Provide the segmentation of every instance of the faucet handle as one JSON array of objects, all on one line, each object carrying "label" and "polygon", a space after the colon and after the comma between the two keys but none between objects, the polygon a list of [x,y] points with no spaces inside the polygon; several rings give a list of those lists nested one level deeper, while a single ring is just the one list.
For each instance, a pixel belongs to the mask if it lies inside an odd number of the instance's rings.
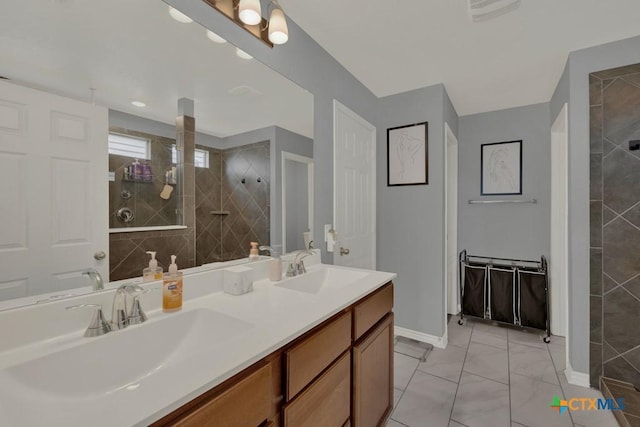
[{"label": "faucet handle", "polygon": [[[136,289],[132,292],[140,292],[134,296],[133,299],[131,310],[128,316],[128,324],[131,325],[140,324],[146,321],[147,317],[141,307],[139,297],[151,291],[153,289],[143,289],[138,286],[139,290]],[[157,288],[153,290],[160,289],[161,288]]]},{"label": "faucet handle", "polygon": [[111,331],[111,329],[108,323],[104,318],[102,310],[102,306],[98,304],[81,304],[77,305],[66,307],[67,310],[74,310],[80,308],[94,308],[95,310],[94,314],[90,323],[87,329],[84,334],[85,337],[94,337],[98,336],[103,335]]},{"label": "faucet handle", "polygon": [[294,261],[290,261],[288,266],[286,274],[286,277],[295,277],[297,274],[297,269],[294,264],[295,264]]},{"label": "faucet handle", "polygon": [[305,257],[304,255],[298,262],[296,265],[297,273],[298,274],[302,274],[306,273],[306,270],[303,259],[301,259]]}]

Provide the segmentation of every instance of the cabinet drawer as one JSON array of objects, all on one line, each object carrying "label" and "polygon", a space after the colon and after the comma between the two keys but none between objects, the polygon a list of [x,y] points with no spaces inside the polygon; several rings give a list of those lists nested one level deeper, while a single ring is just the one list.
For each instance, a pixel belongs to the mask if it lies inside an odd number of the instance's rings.
[{"label": "cabinet drawer", "polygon": [[285,353],[286,373],[286,401],[290,400],[294,397],[351,345],[351,312],[347,312],[295,345]]},{"label": "cabinet drawer", "polygon": [[284,427],[297,427],[301,426],[310,427],[342,427],[350,416],[350,396],[351,368],[350,352],[347,352],[328,370],[294,400],[284,407]]},{"label": "cabinet drawer", "polygon": [[392,311],[393,305],[393,285],[390,281],[389,283],[368,297],[363,301],[354,306],[354,341],[357,340],[364,334],[388,313]]},{"label": "cabinet drawer", "polygon": [[258,426],[269,418],[272,406],[271,391],[272,387],[271,372],[272,364],[266,364],[222,393],[211,400],[203,404],[192,412],[178,421],[173,425],[180,426]]}]

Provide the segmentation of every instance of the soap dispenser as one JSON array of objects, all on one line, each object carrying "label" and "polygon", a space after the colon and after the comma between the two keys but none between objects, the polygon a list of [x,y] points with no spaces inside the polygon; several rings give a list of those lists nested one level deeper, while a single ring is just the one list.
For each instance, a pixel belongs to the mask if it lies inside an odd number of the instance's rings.
[{"label": "soap dispenser", "polygon": [[259,251],[258,247],[259,243],[257,242],[250,242],[250,246],[251,246],[249,255],[249,259],[250,261],[259,260]]},{"label": "soap dispenser", "polygon": [[145,252],[151,256],[148,267],[143,269],[143,281],[145,282],[157,280],[163,280],[163,271],[161,267],[158,267],[158,263],[156,259],[156,252],[152,251],[147,251]]},{"label": "soap dispenser", "polygon": [[163,312],[171,312],[179,310],[182,308],[183,273],[179,271],[176,262],[176,256],[171,254],[171,263],[168,270],[168,273],[165,273],[163,281]]}]

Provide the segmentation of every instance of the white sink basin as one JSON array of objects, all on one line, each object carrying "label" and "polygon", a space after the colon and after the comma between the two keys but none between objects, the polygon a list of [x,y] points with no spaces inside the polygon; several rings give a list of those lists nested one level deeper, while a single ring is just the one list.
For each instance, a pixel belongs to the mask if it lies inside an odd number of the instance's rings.
[{"label": "white sink basin", "polygon": [[155,321],[151,320],[143,324],[112,332],[100,337],[86,339],[86,343],[33,360],[4,370],[0,375],[0,381],[12,383],[21,388],[60,397],[80,397],[84,399],[92,396],[109,394],[122,389],[134,390],[140,382],[170,366],[187,361],[189,357],[203,350],[205,342],[210,349],[211,341],[221,346],[228,339],[252,327],[249,323],[211,310],[198,309],[174,314]]},{"label": "white sink basin", "polygon": [[331,267],[324,267],[319,269],[313,270],[298,276],[286,279],[275,284],[275,286],[291,290],[313,294],[317,294],[327,292],[345,287],[367,276],[370,273],[363,271],[356,271]]}]

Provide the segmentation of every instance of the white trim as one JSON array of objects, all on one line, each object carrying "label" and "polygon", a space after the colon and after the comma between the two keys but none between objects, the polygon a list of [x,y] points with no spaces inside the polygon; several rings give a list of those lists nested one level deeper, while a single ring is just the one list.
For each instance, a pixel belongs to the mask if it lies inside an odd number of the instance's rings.
[{"label": "white trim", "polygon": [[[449,217],[451,213],[449,211],[449,201],[450,197],[449,192],[450,187],[449,178],[449,166],[450,154],[458,155],[458,139],[446,121],[444,127],[445,142],[444,165],[444,198],[443,202],[444,208],[444,273],[444,323],[447,324],[447,314],[455,315],[459,313],[461,303],[459,299],[456,279],[453,285],[454,296],[456,294],[456,307],[451,311],[449,305],[449,267],[453,268],[457,279],[457,265],[449,266],[450,259],[449,236]],[[453,202],[453,215],[456,221],[453,235],[451,239],[455,247],[453,252],[457,255],[458,251],[457,242],[457,238],[458,232],[457,228],[458,206],[457,200],[458,200],[457,182],[458,170],[456,160],[455,165],[454,176],[456,176],[456,180],[453,184],[452,198]]]},{"label": "white trim", "polygon": [[289,160],[305,164],[307,165],[307,178],[308,184],[307,188],[308,196],[308,226],[310,233],[310,240],[314,240],[313,233],[313,214],[314,208],[313,204],[314,196],[314,175],[314,163],[312,158],[284,151],[282,151],[281,156],[281,211],[282,222],[281,220],[282,242],[282,253],[291,252],[286,247],[286,193],[285,189],[286,185],[286,168],[285,166],[286,160]]},{"label": "white trim", "polygon": [[566,378],[569,384],[575,385],[583,387],[590,388],[590,378],[588,373],[585,373],[574,371],[569,363],[567,363],[567,366],[564,372]]},{"label": "white trim", "polygon": [[109,234],[119,233],[140,232],[156,231],[167,230],[173,230],[186,229],[188,226],[178,225],[174,225],[172,226],[159,226],[137,227],[133,227],[111,228],[109,230]]},{"label": "white trim", "polygon": [[447,347],[447,340],[448,342],[446,331],[444,336],[440,337],[396,326],[395,325],[394,330],[394,334],[426,343],[431,344],[435,347],[443,349]]}]

